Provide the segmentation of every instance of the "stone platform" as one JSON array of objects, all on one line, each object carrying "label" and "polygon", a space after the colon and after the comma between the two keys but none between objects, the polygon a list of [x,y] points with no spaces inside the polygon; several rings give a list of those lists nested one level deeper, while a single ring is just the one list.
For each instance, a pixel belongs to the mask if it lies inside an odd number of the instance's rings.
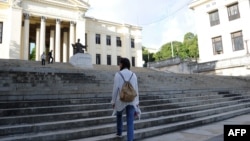
[{"label": "stone platform", "polygon": [[74,67],[79,68],[93,68],[92,62],[91,55],[87,53],[77,53],[75,54],[70,58],[69,63],[73,65]]}]

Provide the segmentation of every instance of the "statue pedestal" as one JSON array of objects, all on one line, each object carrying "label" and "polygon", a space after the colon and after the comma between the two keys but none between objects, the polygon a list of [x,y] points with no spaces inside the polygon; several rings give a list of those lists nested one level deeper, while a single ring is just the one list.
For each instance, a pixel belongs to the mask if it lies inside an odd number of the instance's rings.
[{"label": "statue pedestal", "polygon": [[75,54],[69,59],[69,63],[76,67],[81,68],[93,68],[92,63],[91,55],[87,53],[77,53]]}]

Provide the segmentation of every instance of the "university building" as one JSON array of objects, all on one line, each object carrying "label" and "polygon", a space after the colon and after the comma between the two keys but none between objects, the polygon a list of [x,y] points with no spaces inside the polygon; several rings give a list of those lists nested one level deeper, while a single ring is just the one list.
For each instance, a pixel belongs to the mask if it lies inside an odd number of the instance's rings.
[{"label": "university building", "polygon": [[198,38],[199,52],[200,57],[199,60],[198,71],[205,73],[227,75],[250,75],[250,55],[249,57],[250,48],[250,0],[193,0],[188,7],[194,10],[196,22],[196,26]]},{"label": "university building", "polygon": [[82,0],[0,0],[0,59],[16,59],[29,60],[29,58],[32,47],[35,47],[36,55],[36,61],[39,61],[42,53],[48,54],[49,51],[53,50],[54,62],[68,62],[73,53],[73,49],[72,44],[76,43],[79,38],[81,43],[87,47],[86,52],[92,56],[92,64],[113,65],[117,65],[118,61],[120,57],[125,57],[129,58],[133,66],[142,67],[143,64],[142,59],[141,34],[142,28],[134,25],[124,24],[101,20],[90,17],[86,17],[85,14],[90,6],[86,1]]}]

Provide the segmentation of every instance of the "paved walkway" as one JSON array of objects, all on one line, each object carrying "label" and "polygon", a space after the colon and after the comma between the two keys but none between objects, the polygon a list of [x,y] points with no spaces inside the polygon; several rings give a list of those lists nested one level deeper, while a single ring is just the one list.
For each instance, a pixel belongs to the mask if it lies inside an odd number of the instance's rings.
[{"label": "paved walkway", "polygon": [[236,117],[226,120],[219,122],[214,123],[194,128],[187,129],[180,131],[174,132],[167,134],[155,137],[144,139],[142,140],[145,141],[223,141],[224,139],[223,135],[224,129],[224,125],[233,124],[239,124],[250,125],[250,114],[245,114],[247,115],[244,115]]}]

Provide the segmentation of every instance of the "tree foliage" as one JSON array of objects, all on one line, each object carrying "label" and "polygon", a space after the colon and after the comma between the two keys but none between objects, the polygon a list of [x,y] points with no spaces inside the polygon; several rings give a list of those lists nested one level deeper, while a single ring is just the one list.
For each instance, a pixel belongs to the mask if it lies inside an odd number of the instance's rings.
[{"label": "tree foliage", "polygon": [[35,46],[32,50],[32,51],[29,58],[31,60],[35,60],[36,56],[36,51],[34,50],[36,50]]},{"label": "tree foliage", "polygon": [[172,47],[173,49],[173,57],[178,56],[179,56],[180,51],[183,45],[181,42],[177,41],[175,41],[171,42],[173,43],[169,42],[165,44],[161,47],[160,51],[155,54],[154,55],[156,61],[167,59],[172,57]]},{"label": "tree foliage", "polygon": [[[191,58],[196,59],[199,57],[198,48],[198,40],[197,36],[190,32],[189,32],[185,34],[184,38],[183,43],[178,41],[169,42],[165,44],[161,47],[160,51],[159,51],[153,55],[156,61],[163,60],[173,57],[178,57],[183,58],[181,59]],[[173,56],[172,55],[172,48],[173,46]],[[171,46],[172,43],[172,47]]]},{"label": "tree foliage", "polygon": [[153,55],[154,55],[154,53],[150,53],[146,48],[146,47],[143,46],[142,49],[143,55],[143,59],[145,62],[143,66],[146,67],[148,63],[148,62],[152,62],[156,60],[155,59]]},{"label": "tree foliage", "polygon": [[198,40],[197,35],[192,34],[194,33],[189,32],[185,34],[183,44],[184,49],[185,47],[185,51],[187,54],[188,55],[184,58],[192,58],[197,59],[199,57],[198,46]]}]

